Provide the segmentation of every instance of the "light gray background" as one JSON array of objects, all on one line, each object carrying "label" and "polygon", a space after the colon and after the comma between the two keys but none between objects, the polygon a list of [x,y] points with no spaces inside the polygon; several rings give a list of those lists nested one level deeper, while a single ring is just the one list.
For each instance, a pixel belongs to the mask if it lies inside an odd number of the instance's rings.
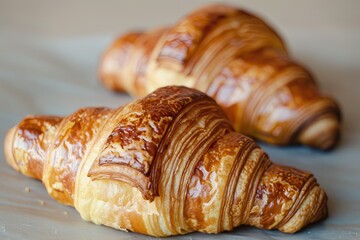
[{"label": "light gray background", "polygon": [[[104,49],[118,34],[134,29],[142,29],[173,23],[184,14],[210,1],[24,1],[4,1],[0,0],[0,141],[3,142],[6,130],[17,123],[27,114],[53,114],[66,115],[83,106],[109,106],[116,107],[130,101],[130,97],[125,94],[116,94],[106,91],[97,80],[96,73],[99,56]],[[360,1],[232,1],[232,2],[264,17],[280,32],[288,44],[293,56],[309,67],[317,78],[323,90],[331,94],[338,99],[343,111],[344,120],[342,140],[338,148],[330,152],[322,152],[301,147],[280,148],[262,145],[267,150],[274,162],[290,165],[313,172],[328,194],[330,215],[327,220],[313,225],[294,235],[283,234],[277,231],[266,231],[242,226],[234,231],[219,235],[191,234],[179,237],[185,239],[216,238],[261,239],[360,239],[360,91],[360,13]],[[0,152],[0,239],[144,239],[149,237],[132,233],[125,233],[83,221],[74,209],[57,203],[49,197],[39,182],[20,175],[6,165],[1,145]],[[25,191],[26,186],[32,189],[29,193]],[[46,204],[41,206],[40,200]]]}]

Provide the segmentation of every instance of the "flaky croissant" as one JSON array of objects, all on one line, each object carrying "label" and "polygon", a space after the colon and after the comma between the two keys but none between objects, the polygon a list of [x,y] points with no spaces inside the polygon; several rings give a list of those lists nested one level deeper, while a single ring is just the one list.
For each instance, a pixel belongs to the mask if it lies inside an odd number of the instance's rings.
[{"label": "flaky croissant", "polygon": [[337,143],[339,135],[340,110],[334,100],[321,94],[311,74],[303,67],[291,59],[281,38],[262,20],[240,9],[222,5],[212,5],[195,11],[171,27],[145,32],[132,32],[117,39],[104,54],[100,68],[100,77],[105,85],[111,89],[128,92],[133,95],[142,96],[160,87],[168,85],[182,85],[198,89],[213,97],[224,110],[237,131],[269,143],[281,145],[292,144],[302,144],[323,149],[331,148]]},{"label": "flaky croissant", "polygon": [[128,230],[154,236],[166,236],[196,231],[214,233],[232,229],[243,224],[268,229],[277,229],[289,233],[296,232],[308,224],[327,217],[326,193],[320,188],[312,174],[292,168],[272,164],[268,157],[253,140],[233,130],[223,111],[210,97],[198,91],[184,87],[163,87],[143,98],[118,109],[98,108],[83,108],[64,118],[51,116],[27,117],[8,132],[5,142],[5,153],[8,163],[15,169],[24,174],[41,180],[51,196],[61,203],[74,206],[85,220],[123,230]]}]

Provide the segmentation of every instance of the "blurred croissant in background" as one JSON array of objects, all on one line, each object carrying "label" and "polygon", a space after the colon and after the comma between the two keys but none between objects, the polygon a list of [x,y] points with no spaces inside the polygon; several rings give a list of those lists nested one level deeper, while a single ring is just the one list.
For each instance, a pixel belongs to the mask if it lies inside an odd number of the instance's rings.
[{"label": "blurred croissant in background", "polygon": [[340,109],[334,100],[320,92],[311,74],[302,66],[291,59],[280,36],[262,20],[240,9],[223,5],[212,5],[196,10],[171,27],[157,29],[145,32],[131,32],[120,37],[107,49],[101,61],[100,76],[105,86],[115,91],[125,91],[134,96],[143,96],[162,86],[173,85],[181,85],[198,89],[213,97],[226,113],[236,130],[260,140],[277,145],[302,144],[321,149],[328,149],[334,147],[338,141],[340,128]]}]

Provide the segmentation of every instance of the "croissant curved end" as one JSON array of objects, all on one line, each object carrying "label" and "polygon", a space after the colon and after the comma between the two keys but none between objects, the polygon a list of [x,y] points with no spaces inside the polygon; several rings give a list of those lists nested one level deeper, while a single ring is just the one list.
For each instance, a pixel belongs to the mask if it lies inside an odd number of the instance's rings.
[{"label": "croissant curved end", "polygon": [[299,143],[310,146],[315,148],[319,148],[325,150],[332,149],[338,142],[340,135],[340,123],[337,117],[333,115],[325,118],[321,118],[315,121],[307,127],[300,133],[299,138]]},{"label": "croissant curved end", "polygon": [[100,62],[99,72],[98,74],[101,81],[108,89],[121,92],[121,91],[125,91],[124,87],[121,85],[121,81],[118,80],[119,76],[121,78],[119,70],[123,67],[124,61],[128,60],[126,56],[127,56],[133,44],[138,38],[143,33],[137,32],[131,32],[124,36],[118,37],[104,53]]},{"label": "croissant curved end", "polygon": [[327,217],[328,215],[327,200],[327,196],[324,190],[320,186],[315,186],[309,193],[301,206],[290,220],[285,224],[278,229],[281,231],[287,233],[293,233],[297,232],[303,228],[311,223],[316,222]]},{"label": "croissant curved end", "polygon": [[12,145],[13,141],[16,131],[16,127],[12,127],[7,133],[5,138],[4,147],[5,157],[8,164],[13,168],[18,171],[19,171],[19,168],[16,163],[12,150]]}]

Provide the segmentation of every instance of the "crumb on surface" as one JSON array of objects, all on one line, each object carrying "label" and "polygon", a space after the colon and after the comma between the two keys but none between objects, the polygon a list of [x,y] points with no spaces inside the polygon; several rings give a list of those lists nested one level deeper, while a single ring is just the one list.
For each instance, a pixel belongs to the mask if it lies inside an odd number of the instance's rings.
[{"label": "crumb on surface", "polygon": [[68,212],[66,211],[63,212],[64,215],[68,215]]},{"label": "crumb on surface", "polygon": [[25,192],[30,192],[31,191],[30,187],[25,187],[24,191],[25,189]]},{"label": "crumb on surface", "polygon": [[39,204],[42,206],[46,205],[45,204],[45,202],[43,200],[39,199],[38,200]]}]

